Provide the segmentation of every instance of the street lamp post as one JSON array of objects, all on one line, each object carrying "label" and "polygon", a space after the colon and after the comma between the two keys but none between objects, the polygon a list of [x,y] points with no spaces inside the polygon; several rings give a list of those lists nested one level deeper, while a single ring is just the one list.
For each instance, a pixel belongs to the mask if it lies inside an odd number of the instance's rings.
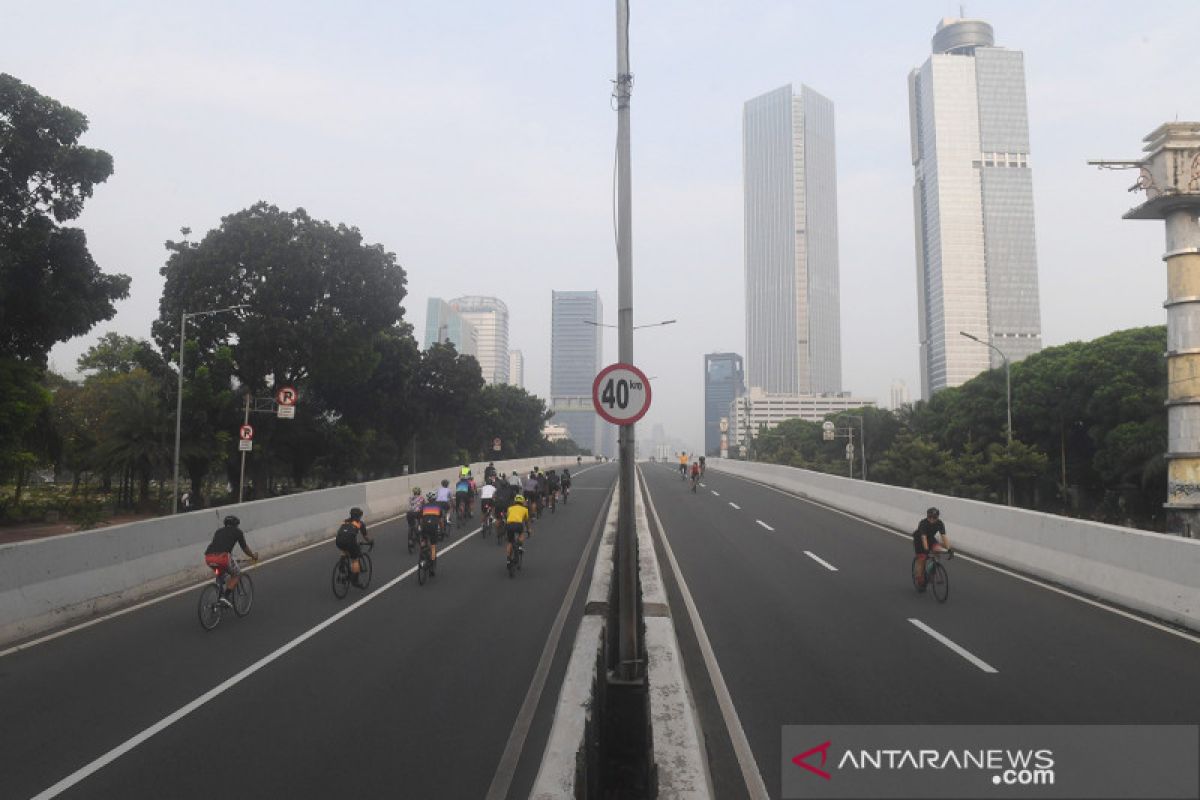
[{"label": "street lamp post", "polygon": [[[1011,384],[1009,359],[1000,349],[991,343],[981,339],[964,331],[960,331],[961,335],[986,346],[995,351],[1002,359],[1005,368],[1006,388],[1006,409],[1007,417],[1006,432],[1007,444],[1011,455],[1012,440],[1013,434],[1011,408]],[[1007,504],[1011,506],[1013,502],[1013,495],[1011,474],[1007,478]]]},{"label": "street lamp post", "polygon": [[177,362],[178,375],[174,457],[174,466],[172,514],[178,513],[179,490],[179,476],[181,433],[182,399],[183,383],[183,353],[186,342],[186,328],[188,319],[237,310],[248,307],[244,304],[214,310],[194,312],[182,312],[181,319],[180,343]]},{"label": "street lamp post", "polygon": [[[860,431],[860,439],[862,450],[862,478],[865,482],[867,478],[867,462],[865,432],[865,420],[863,416],[848,414],[841,414],[836,418],[839,420],[845,417],[859,421]],[[850,445],[853,446],[852,434],[850,439]],[[848,429],[852,432],[852,425]],[[853,472],[851,468],[851,478]]]}]

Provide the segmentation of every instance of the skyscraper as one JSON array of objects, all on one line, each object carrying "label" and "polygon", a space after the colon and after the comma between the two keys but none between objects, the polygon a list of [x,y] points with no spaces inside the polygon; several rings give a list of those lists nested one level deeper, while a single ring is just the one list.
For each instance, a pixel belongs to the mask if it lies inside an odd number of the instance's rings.
[{"label": "skyscraper", "polygon": [[509,369],[509,376],[508,383],[518,388],[524,388],[524,358],[521,350],[510,350],[508,355]]},{"label": "skyscraper", "polygon": [[606,428],[613,428],[596,414],[591,399],[593,380],[603,365],[601,328],[586,322],[603,323],[603,309],[599,293],[594,291],[552,291],[551,409],[555,412],[551,422],[566,426],[576,444],[597,454],[608,454],[607,442],[610,437]]},{"label": "skyscraper", "polygon": [[960,335],[964,331],[992,344],[1014,362],[1041,349],[1039,299],[1023,52],[995,47],[992,26],[980,20],[942,19],[932,40],[933,55],[909,76],[910,117],[918,287],[918,323],[922,393],[926,399],[941,388],[960,385],[991,366],[999,366],[1002,360],[991,349]]},{"label": "skyscraper", "polygon": [[734,353],[714,353],[704,355],[705,377],[705,430],[704,453],[709,456],[716,456],[720,454],[720,422],[722,418],[728,418],[730,405],[735,399],[745,393],[742,356]]},{"label": "skyscraper", "polygon": [[477,356],[477,332],[474,325],[440,298],[430,297],[427,304],[426,325],[424,343],[424,349],[428,349],[435,342],[451,342],[460,354]]},{"label": "skyscraper", "polygon": [[840,316],[834,117],[833,103],[803,84],[797,96],[789,85],[745,102],[743,118],[743,151],[747,383],[773,393],[835,393],[841,391]]},{"label": "skyscraper", "polygon": [[485,382],[491,384],[508,383],[508,312],[506,304],[495,297],[465,296],[450,300],[448,305],[474,326],[477,332],[477,356]]}]

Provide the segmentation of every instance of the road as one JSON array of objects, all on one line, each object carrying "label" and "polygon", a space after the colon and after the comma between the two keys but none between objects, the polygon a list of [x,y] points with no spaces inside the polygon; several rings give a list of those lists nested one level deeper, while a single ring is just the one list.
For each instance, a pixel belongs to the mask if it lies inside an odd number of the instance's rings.
[{"label": "road", "polygon": [[[215,796],[314,798],[348,794],[361,797],[468,798],[527,796],[541,758],[566,662],[580,617],[599,535],[594,535],[617,474],[614,465],[601,465],[578,472],[570,504],[538,521],[521,574],[508,578],[502,550],[489,539],[452,534],[439,561],[439,574],[421,588],[412,572],[402,519],[373,527],[375,573],[369,593],[352,588],[347,600],[337,601],[329,588],[336,551],[331,541],[255,568],[256,603],[247,619],[228,617],[208,634],[196,622],[197,588],[0,658],[0,752],[3,763],[0,797],[32,797],[60,784],[61,797],[208,798]],[[569,594],[577,569],[583,580]],[[546,676],[539,692],[539,664]]]},{"label": "road", "polygon": [[[673,468],[656,463],[641,466],[653,508],[692,596],[721,677],[712,677],[661,540],[656,545],[687,668],[710,749],[714,782],[720,798],[752,797],[734,749],[739,724],[769,796],[781,795],[781,726],[789,724],[980,723],[1200,723],[1200,640],[1155,627],[962,557],[949,562],[950,595],[945,605],[915,592],[910,581],[911,539],[765,486],[710,469],[694,495]],[[736,718],[732,725],[723,717],[715,692],[718,679],[727,686]],[[954,519],[945,520],[953,541]],[[914,509],[913,528],[924,509]]]}]

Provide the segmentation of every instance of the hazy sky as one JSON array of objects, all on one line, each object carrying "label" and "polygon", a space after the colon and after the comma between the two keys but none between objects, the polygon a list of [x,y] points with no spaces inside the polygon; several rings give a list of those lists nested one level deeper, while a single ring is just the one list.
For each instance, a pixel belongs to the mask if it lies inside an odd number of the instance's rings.
[{"label": "hazy sky", "polygon": [[[352,225],[396,254],[409,275],[407,315],[421,338],[427,297],[479,294],[500,296],[511,312],[510,345],[525,352],[527,388],[545,397],[549,388],[550,290],[600,289],[609,323],[616,321],[616,272],[611,193],[616,118],[609,99],[616,58],[613,0],[501,2],[428,2],[0,3],[0,68],[89,116],[86,144],[112,153],[116,172],[89,203],[80,223],[103,270],[133,275],[132,293],[114,320],[52,351],[56,368],[70,372],[78,355],[107,329],[148,338],[162,287],[163,242],[187,225],[199,234],[259,199]],[[647,419],[698,447],[702,444],[703,352],[744,349],[740,111],[745,100],[788,83],[806,83],[835,102],[837,134],[844,386],[885,403],[894,378],[918,389],[915,268],[906,75],[927,58],[938,19],[958,15],[958,4],[939,0],[891,2],[632,0],[635,321],[677,318],[679,324],[635,333],[636,361],[654,380],[654,406]],[[1125,191],[1135,176],[1086,167],[1087,157],[1138,157],[1142,137],[1164,121],[1200,119],[1200,96],[1193,83],[1200,2],[1000,2],[968,2],[965,13],[992,22],[998,45],[1025,51],[1044,341],[1048,346],[1166,320],[1163,224],[1119,219],[1138,200]],[[617,360],[614,335],[606,341],[605,361]]]}]

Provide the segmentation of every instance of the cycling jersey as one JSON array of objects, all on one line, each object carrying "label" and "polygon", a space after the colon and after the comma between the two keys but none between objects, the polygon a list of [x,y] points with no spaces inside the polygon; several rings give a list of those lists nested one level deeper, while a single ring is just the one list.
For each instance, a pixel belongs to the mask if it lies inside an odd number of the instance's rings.
[{"label": "cycling jersey", "polygon": [[451,495],[451,489],[447,486],[437,488],[436,499],[437,503],[449,503]]},{"label": "cycling jersey", "polygon": [[944,537],[946,533],[945,525],[940,518],[936,522],[930,523],[927,517],[920,521],[917,529],[913,535],[914,548],[918,554],[927,552],[925,545],[925,540],[928,541],[929,548],[935,547],[938,543],[935,537],[940,534]]},{"label": "cycling jersey", "polygon": [[421,510],[421,525],[424,530],[428,532],[436,532],[440,526],[443,512],[443,508],[437,503],[426,503]]},{"label": "cycling jersey", "polygon": [[245,553],[250,554],[243,532],[236,526],[224,526],[215,531],[212,541],[205,551],[206,556],[207,554],[231,553],[235,545],[239,545]]},{"label": "cycling jersey", "polygon": [[511,525],[516,524],[526,524],[529,519],[529,512],[527,508],[520,504],[514,504],[507,509],[506,522]]},{"label": "cycling jersey", "polygon": [[466,494],[471,491],[471,487],[469,481],[465,479],[460,479],[457,483],[455,487],[456,494]]},{"label": "cycling jersey", "polygon": [[558,488],[560,481],[557,474],[552,473],[547,476],[547,484],[552,490]]},{"label": "cycling jersey", "polygon": [[482,489],[480,494],[481,500],[491,500],[497,492],[495,485],[487,484]]}]

